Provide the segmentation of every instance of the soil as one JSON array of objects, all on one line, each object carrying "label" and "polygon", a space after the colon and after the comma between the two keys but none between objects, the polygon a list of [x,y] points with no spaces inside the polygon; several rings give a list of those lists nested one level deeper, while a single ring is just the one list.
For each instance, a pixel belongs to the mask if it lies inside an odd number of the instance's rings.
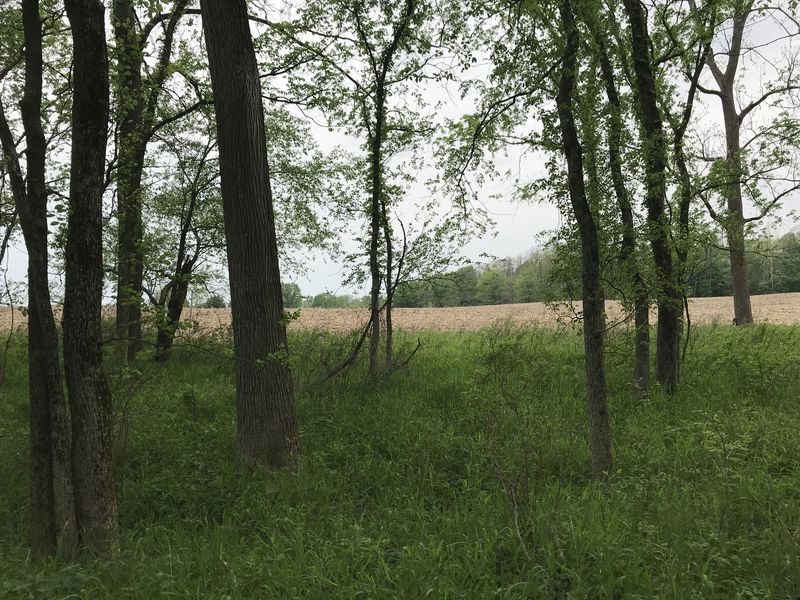
[{"label": "soil", "polygon": [[[398,308],[393,311],[396,329],[407,330],[468,331],[482,329],[506,322],[523,325],[557,326],[574,322],[576,315],[567,305],[552,307],[542,303],[487,306],[434,308]],[[300,311],[300,317],[289,326],[293,328],[321,329],[339,332],[348,332],[363,327],[367,318],[367,309],[333,309],[305,308]],[[789,325],[800,324],[800,293],[752,296],[753,313],[757,322]],[[731,324],[733,312],[733,302],[731,297],[689,299],[691,324]],[[197,332],[227,328],[230,324],[230,310],[226,309],[187,308],[182,318],[194,322]],[[0,331],[7,331],[11,328],[22,330],[26,322],[21,310],[0,307]],[[621,306],[616,302],[610,300],[607,304],[609,324],[622,318]],[[113,307],[104,309],[110,319],[113,315]],[[580,303],[575,303],[574,309],[579,311]],[[60,311],[56,308],[56,317],[60,319]]]}]

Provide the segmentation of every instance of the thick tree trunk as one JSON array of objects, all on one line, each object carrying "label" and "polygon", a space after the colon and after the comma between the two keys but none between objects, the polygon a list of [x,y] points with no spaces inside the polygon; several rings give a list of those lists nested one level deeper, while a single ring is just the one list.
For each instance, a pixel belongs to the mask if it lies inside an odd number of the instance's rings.
[{"label": "thick tree trunk", "polygon": [[293,464],[298,452],[298,439],[291,374],[286,359],[287,339],[283,311],[274,216],[268,170],[261,87],[249,25],[245,0],[201,0],[201,7],[216,111],[224,217],[227,243],[236,369],[237,430],[239,449],[245,461],[279,467]]},{"label": "thick tree trunk", "polygon": [[26,138],[27,187],[22,175],[11,132],[0,104],[0,139],[28,254],[28,329],[31,471],[31,549],[35,556],[49,555],[58,549],[63,556],[69,557],[75,553],[78,544],[72,479],[70,422],[63,389],[57,333],[51,305],[48,276],[47,221],[47,195],[45,179],[46,143],[41,121],[42,73],[42,31],[38,0],[24,0],[22,4],[23,25],[25,41],[25,87],[20,107]]},{"label": "thick tree trunk", "polygon": [[620,259],[631,279],[634,297],[634,362],[633,383],[640,395],[645,395],[649,389],[650,371],[650,343],[649,298],[647,287],[638,265],[634,214],[622,171],[622,138],[624,126],[622,119],[622,108],[615,80],[614,71],[601,35],[597,34],[597,41],[600,54],[600,63],[610,109],[608,137],[609,163],[613,188],[620,213],[623,229],[620,254]]},{"label": "thick tree trunk", "polygon": [[82,545],[91,552],[104,555],[113,553],[119,542],[119,524],[112,464],[112,401],[104,372],[101,348],[101,314],[103,283],[102,242],[102,204],[109,93],[103,4],[98,0],[64,0],[72,32],[74,61],[73,74],[72,145],[69,211],[65,260],[65,292],[63,321],[65,373],[71,408],[73,438],[72,451],[76,509]]},{"label": "thick tree trunk", "polygon": [[658,277],[658,314],[656,364],[656,379],[668,393],[674,392],[678,383],[683,304],[680,291],[676,283],[668,219],[665,211],[666,203],[666,148],[661,116],[658,106],[645,16],[640,0],[623,0],[630,26],[633,61],[636,83],[636,93],[643,133],[643,148],[646,172],[646,200],[648,212],[649,235]]},{"label": "thick tree trunk", "polygon": [[588,404],[590,446],[593,477],[598,478],[608,476],[612,467],[611,439],[604,360],[605,308],[600,269],[600,252],[597,228],[585,191],[583,161],[583,153],[574,119],[572,98],[577,70],[577,57],[579,37],[570,0],[563,0],[560,6],[561,24],[566,40],[558,93],[556,98],[564,152],[567,162],[569,196],[578,225],[581,242],[582,274],[583,327]]}]

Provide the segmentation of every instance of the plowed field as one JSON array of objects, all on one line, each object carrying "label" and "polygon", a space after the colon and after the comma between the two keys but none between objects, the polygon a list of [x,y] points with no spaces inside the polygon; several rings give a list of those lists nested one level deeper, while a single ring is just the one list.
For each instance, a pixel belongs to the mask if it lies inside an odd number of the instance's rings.
[{"label": "plowed field", "polygon": [[[394,322],[397,329],[451,331],[484,329],[500,322],[556,326],[561,323],[569,323],[573,315],[567,306],[561,306],[556,310],[541,303],[489,306],[438,308],[416,308],[394,309]],[[350,331],[361,327],[366,322],[367,312],[363,309],[335,309],[303,308],[298,320],[292,323],[291,328],[319,328],[334,331]],[[800,292],[757,296],[753,296],[752,301],[756,321],[777,324],[800,324]],[[690,314],[693,324],[731,324],[733,309],[732,298],[728,297],[690,299]],[[185,309],[183,318],[193,321],[197,329],[207,331],[230,325],[230,311],[226,309],[194,309]],[[0,311],[0,330],[7,332],[12,325],[16,329],[22,327],[26,321],[21,311],[3,307]],[[609,320],[619,319],[622,313],[617,302],[609,301],[607,307]],[[576,303],[575,308],[579,309],[581,303]],[[109,308],[109,318],[113,314]]]}]

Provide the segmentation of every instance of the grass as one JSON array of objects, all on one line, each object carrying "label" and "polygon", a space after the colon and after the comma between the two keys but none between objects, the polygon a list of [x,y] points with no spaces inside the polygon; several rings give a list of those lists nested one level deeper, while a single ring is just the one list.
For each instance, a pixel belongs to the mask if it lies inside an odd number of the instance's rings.
[{"label": "grass", "polygon": [[651,598],[800,598],[800,330],[759,325],[750,328],[704,327],[695,331],[676,396],[638,399],[629,387],[630,337],[624,332],[611,336],[607,355],[616,470],[608,486],[590,481],[580,337],[567,331],[506,329],[475,333],[424,334],[422,349],[410,366],[380,387],[365,386],[359,370],[328,384],[318,384],[320,366],[340,353],[340,337],[298,333],[293,340],[303,458],[294,472],[244,471],[235,463],[233,385],[229,352],[209,342],[179,348],[170,364],[158,366],[143,359],[131,369],[108,368],[117,406],[117,467],[123,540],[119,556],[113,561],[86,560],[75,565],[31,561],[27,553],[28,495],[24,343],[12,340],[0,407],[0,598]]}]

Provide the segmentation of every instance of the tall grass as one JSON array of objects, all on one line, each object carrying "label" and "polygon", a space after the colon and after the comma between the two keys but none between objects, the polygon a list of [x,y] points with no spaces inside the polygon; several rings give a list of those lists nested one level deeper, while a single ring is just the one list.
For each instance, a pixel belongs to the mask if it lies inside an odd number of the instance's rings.
[{"label": "tall grass", "polygon": [[292,339],[302,441],[302,461],[292,472],[245,471],[235,465],[232,367],[228,348],[210,342],[178,347],[170,364],[156,365],[144,359],[127,369],[109,368],[117,409],[117,471],[124,538],[118,559],[68,564],[32,562],[27,555],[27,418],[23,340],[12,342],[0,406],[0,597],[17,598],[586,598],[735,598],[800,596],[800,331],[759,325],[751,328],[711,327],[696,329],[683,370],[680,392],[669,398],[657,392],[640,401],[629,385],[630,339],[626,332],[610,335],[608,357],[615,468],[610,484],[594,484],[590,478],[580,336],[571,331],[502,329],[478,333],[423,334],[423,347],[408,367],[380,386],[365,385],[362,364],[341,378],[325,382],[321,375],[343,355],[340,337],[299,333]]}]

